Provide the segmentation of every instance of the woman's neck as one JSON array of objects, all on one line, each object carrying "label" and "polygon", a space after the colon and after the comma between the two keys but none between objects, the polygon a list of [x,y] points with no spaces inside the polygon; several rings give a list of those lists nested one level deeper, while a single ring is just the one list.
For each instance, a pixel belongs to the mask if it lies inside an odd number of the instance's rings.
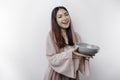
[{"label": "woman's neck", "polygon": [[66,32],[66,30],[65,29],[61,29],[61,33],[66,43],[67,45],[68,43],[68,38]]},{"label": "woman's neck", "polygon": [[61,29],[61,33],[64,38],[66,35],[66,30],[65,29]]}]

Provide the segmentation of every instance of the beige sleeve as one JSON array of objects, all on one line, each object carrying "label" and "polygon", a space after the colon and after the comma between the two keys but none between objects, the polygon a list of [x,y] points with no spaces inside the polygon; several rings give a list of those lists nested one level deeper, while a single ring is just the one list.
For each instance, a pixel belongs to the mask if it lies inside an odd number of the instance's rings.
[{"label": "beige sleeve", "polygon": [[47,48],[46,53],[47,57],[50,65],[52,69],[59,73],[64,75],[68,77],[75,78],[76,74],[75,73],[74,66],[72,58],[72,53],[73,49],[72,48],[66,51],[60,53],[56,53],[56,51],[50,36],[48,36],[47,40],[47,44],[46,48],[47,46],[46,50]]}]

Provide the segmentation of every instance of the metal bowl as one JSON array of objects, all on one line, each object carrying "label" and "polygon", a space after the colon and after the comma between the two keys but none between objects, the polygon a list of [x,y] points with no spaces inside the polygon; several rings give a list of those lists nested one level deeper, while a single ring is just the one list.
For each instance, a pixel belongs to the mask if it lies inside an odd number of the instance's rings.
[{"label": "metal bowl", "polygon": [[77,44],[79,48],[78,47],[78,52],[81,54],[87,55],[91,56],[96,54],[96,52],[97,54],[100,48],[98,46],[86,43],[79,43]]}]

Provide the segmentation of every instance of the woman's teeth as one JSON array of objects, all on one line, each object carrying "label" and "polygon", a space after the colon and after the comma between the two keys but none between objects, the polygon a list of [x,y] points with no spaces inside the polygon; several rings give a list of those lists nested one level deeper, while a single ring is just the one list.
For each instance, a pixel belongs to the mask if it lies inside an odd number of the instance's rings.
[{"label": "woman's teeth", "polygon": [[68,22],[61,22],[64,24],[68,24]]}]

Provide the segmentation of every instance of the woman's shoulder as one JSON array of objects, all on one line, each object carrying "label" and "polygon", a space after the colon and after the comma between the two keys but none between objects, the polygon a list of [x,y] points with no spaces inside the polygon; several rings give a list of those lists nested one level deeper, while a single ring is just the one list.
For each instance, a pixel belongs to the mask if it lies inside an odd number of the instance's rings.
[{"label": "woman's shoulder", "polygon": [[74,32],[74,33],[76,37],[80,37],[80,34],[78,32]]},{"label": "woman's shoulder", "polygon": [[76,36],[80,36],[78,32],[74,32]]},{"label": "woman's shoulder", "polygon": [[77,41],[81,41],[81,38],[79,33],[78,32],[74,32],[75,36]]},{"label": "woman's shoulder", "polygon": [[47,41],[53,41],[54,37],[53,39],[52,31],[49,31],[47,35]]},{"label": "woman's shoulder", "polygon": [[47,40],[51,39],[51,31],[49,31],[47,35]]}]

